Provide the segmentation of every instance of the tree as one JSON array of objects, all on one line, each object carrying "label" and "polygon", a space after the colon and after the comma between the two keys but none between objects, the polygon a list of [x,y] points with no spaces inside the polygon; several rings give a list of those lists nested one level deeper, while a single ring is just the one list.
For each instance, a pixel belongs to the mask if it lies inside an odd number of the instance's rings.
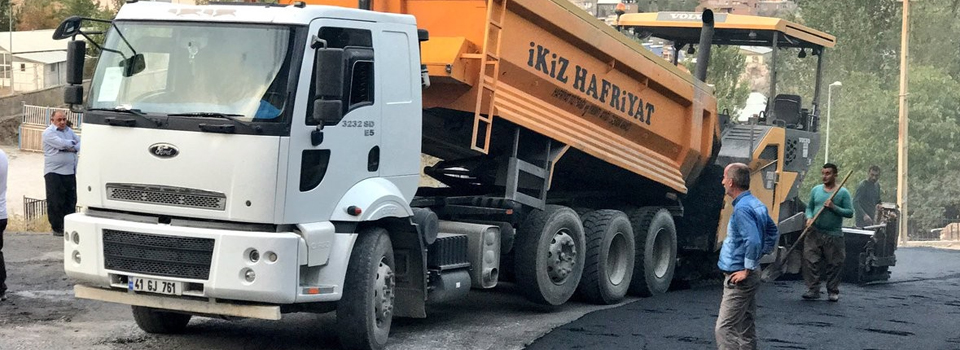
[{"label": "tree", "polygon": [[[731,46],[712,46],[711,55],[707,72],[707,83],[714,85],[718,104],[718,112],[728,111],[732,115],[736,115],[743,107],[750,92],[749,83],[742,81],[740,78],[746,67],[746,58],[739,51],[739,47]],[[689,58],[682,63],[692,72],[696,71],[696,64]]]},{"label": "tree", "polygon": [[59,8],[61,5],[57,0],[34,0],[24,2],[21,6],[18,12],[18,21],[15,29],[19,31],[24,31],[44,29],[54,29],[63,18],[59,18]]},{"label": "tree", "polygon": [[[854,169],[854,184],[864,177],[868,167],[875,164],[883,168],[883,201],[895,201],[897,160],[900,32],[900,3],[892,1],[853,0],[843,1],[821,0],[805,0],[801,5],[801,20],[811,27],[837,35],[837,48],[827,50],[822,91],[826,92],[826,85],[836,80],[843,81],[843,88],[834,91],[831,127],[830,161],[840,165],[841,173]],[[912,226],[925,230],[942,226],[943,207],[960,202],[960,66],[960,40],[954,34],[960,27],[955,19],[960,10],[960,0],[926,0],[912,4],[909,113],[910,117],[909,192],[910,213],[906,213]],[[785,81],[792,89],[801,89],[812,85],[812,74]],[[820,180],[815,175],[806,177],[803,188],[807,191]],[[823,151],[809,171],[814,175],[823,161]],[[821,140],[825,143],[825,122],[821,119]]]},{"label": "tree", "polygon": [[12,27],[15,31],[17,29],[11,26],[11,17],[13,20],[13,25],[16,26],[16,18],[17,14],[11,0],[0,0],[0,31],[9,31]]}]

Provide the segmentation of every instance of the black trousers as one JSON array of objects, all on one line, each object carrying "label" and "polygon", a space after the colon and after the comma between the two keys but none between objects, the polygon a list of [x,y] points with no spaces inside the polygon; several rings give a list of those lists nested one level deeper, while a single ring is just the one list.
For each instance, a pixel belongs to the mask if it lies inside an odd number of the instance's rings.
[{"label": "black trousers", "polygon": [[62,175],[54,173],[48,173],[44,175],[46,188],[46,195],[48,219],[54,232],[59,233],[63,233],[64,228],[63,223],[65,216],[75,212],[77,199],[76,194],[76,179],[75,175]]},{"label": "black trousers", "polygon": [[5,261],[2,249],[3,249],[3,234],[7,225],[8,219],[0,219],[0,295],[4,294],[7,289],[5,282],[7,275],[6,277]]}]

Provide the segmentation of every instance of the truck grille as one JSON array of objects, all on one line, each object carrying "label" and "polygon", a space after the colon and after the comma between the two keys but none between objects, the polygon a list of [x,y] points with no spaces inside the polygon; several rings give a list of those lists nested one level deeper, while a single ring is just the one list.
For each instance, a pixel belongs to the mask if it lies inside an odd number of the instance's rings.
[{"label": "truck grille", "polygon": [[208,278],[215,240],[213,239],[174,237],[151,235],[117,230],[103,229],[104,265],[105,269],[143,274],[204,280]]},{"label": "truck grille", "polygon": [[148,186],[125,184],[120,184],[108,183],[106,186],[107,198],[112,200],[154,204],[205,209],[225,210],[226,197],[223,193],[175,187],[163,186]]}]

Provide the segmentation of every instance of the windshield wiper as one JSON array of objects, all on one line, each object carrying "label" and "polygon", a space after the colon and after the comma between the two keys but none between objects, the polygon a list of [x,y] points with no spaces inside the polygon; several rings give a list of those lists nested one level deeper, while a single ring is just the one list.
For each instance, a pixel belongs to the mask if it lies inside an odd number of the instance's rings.
[{"label": "windshield wiper", "polygon": [[[260,125],[252,125],[237,118],[238,117],[243,117],[243,115],[237,114],[231,114],[216,112],[192,112],[190,113],[180,113],[168,114],[168,116],[175,117],[189,117],[212,118],[217,118],[226,119],[254,130],[258,133],[262,132]],[[210,132],[233,133],[233,125],[213,125],[199,124],[201,130]]]},{"label": "windshield wiper", "polygon": [[190,113],[180,113],[168,114],[168,116],[196,117],[208,117],[226,119],[245,125],[247,125],[247,123],[236,118],[237,117],[243,117],[243,115],[237,114],[228,114],[216,112],[192,112]]},{"label": "windshield wiper", "polygon": [[[159,120],[151,119],[138,109],[116,108],[91,108],[87,111],[106,111],[124,113],[136,116],[158,127],[162,124]],[[136,119],[130,119],[111,117],[107,117],[103,119],[110,125],[117,126],[129,126],[131,127],[136,125]]]}]

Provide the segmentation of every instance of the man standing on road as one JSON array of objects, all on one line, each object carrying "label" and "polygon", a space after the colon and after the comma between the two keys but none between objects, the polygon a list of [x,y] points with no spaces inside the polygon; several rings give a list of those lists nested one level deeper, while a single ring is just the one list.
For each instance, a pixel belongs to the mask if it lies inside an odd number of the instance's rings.
[{"label": "man standing on road", "polygon": [[880,203],[881,191],[878,182],[880,174],[880,168],[873,164],[868,171],[868,178],[858,185],[854,199],[856,226],[861,228],[875,224],[877,220],[874,216],[876,215],[876,205]]},{"label": "man standing on road", "polygon": [[[821,281],[825,281],[829,300],[835,302],[839,300],[839,291],[840,277],[845,257],[845,247],[842,226],[843,218],[849,218],[853,217],[852,201],[849,192],[844,188],[838,188],[836,181],[838,170],[835,164],[828,163],[823,166],[821,171],[823,184],[813,188],[806,209],[807,226],[812,226],[805,236],[803,243],[803,257],[802,272],[808,291],[802,295],[802,299],[811,300],[820,299],[820,287]],[[821,208],[824,208],[818,219],[813,223],[813,218]],[[827,200],[833,191],[838,191],[832,200]]]},{"label": "man standing on road", "polygon": [[7,287],[5,283],[6,279],[5,261],[2,249],[3,249],[3,234],[7,225],[8,217],[6,206],[6,190],[7,178],[9,171],[9,161],[6,153],[2,150],[0,150],[0,301],[6,300],[6,293]]},{"label": "man standing on road", "polygon": [[722,182],[726,194],[733,199],[733,213],[728,223],[727,234],[722,245],[718,266],[725,275],[723,295],[715,328],[715,335],[718,349],[758,349],[755,322],[757,306],[756,297],[760,282],[758,261],[762,254],[767,253],[775,247],[779,233],[765,206],[749,192],[750,172],[748,166],[739,162],[726,166]]},{"label": "man standing on road", "polygon": [[77,162],[77,153],[80,149],[80,139],[67,124],[66,113],[61,110],[56,110],[51,117],[51,125],[42,133],[44,155],[45,153],[44,173],[48,214],[48,218],[55,236],[63,236],[63,224],[64,216],[75,212],[76,202],[76,181],[75,174]]}]

